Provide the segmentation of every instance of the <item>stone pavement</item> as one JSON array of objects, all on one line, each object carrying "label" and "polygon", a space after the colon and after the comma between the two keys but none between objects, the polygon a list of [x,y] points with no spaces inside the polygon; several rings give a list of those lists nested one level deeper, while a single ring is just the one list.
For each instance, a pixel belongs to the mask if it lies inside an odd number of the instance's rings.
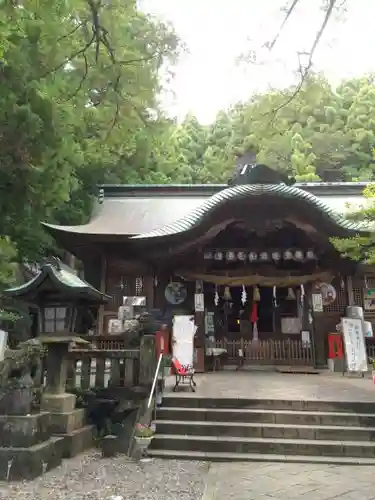
[{"label": "stone pavement", "polygon": [[340,466],[309,464],[299,464],[236,462],[231,463],[211,463],[207,477],[205,489],[202,500],[295,500],[299,499],[308,500],[375,500],[375,466]]},{"label": "stone pavement", "polygon": [[[375,387],[371,379],[354,376],[343,376],[339,374],[332,374],[324,372],[316,375],[292,374],[285,374],[273,372],[227,371],[201,374],[196,374],[197,389],[195,394],[186,389],[177,391],[178,396],[215,398],[219,397],[230,398],[265,399],[300,400],[344,401],[368,402],[375,401]],[[169,377],[167,387],[173,386],[175,378]]]}]

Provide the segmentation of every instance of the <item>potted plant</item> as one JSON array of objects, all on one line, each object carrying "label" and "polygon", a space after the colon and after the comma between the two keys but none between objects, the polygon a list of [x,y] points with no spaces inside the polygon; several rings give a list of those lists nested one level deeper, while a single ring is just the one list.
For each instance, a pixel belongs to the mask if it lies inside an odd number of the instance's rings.
[{"label": "potted plant", "polygon": [[137,445],[143,454],[147,449],[150,444],[154,434],[154,430],[149,426],[144,424],[138,423],[137,422],[135,429],[135,440],[137,444]]}]

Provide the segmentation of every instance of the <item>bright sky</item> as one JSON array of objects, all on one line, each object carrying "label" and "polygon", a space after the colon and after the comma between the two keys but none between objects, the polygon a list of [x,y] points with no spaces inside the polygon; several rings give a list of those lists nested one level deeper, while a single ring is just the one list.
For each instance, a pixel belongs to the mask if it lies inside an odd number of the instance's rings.
[{"label": "bright sky", "polygon": [[[283,16],[280,8],[291,3],[286,0],[140,0],[141,7],[159,17],[172,22],[179,36],[186,44],[188,52],[182,56],[175,70],[175,77],[172,84],[174,96],[170,95],[163,100],[170,114],[183,118],[189,112],[194,113],[202,123],[209,123],[214,119],[217,112],[240,100],[245,100],[258,91],[266,90],[269,86],[282,87],[292,83],[297,67],[297,52],[309,49],[325,15],[319,8],[324,0],[301,0],[302,7],[292,16],[271,54],[261,46],[274,38]],[[346,11],[336,15],[331,20],[314,58],[314,70],[323,71],[334,83],[344,78],[375,71],[375,0],[346,0]],[[239,63],[238,57],[253,50],[257,53],[258,63]]]}]

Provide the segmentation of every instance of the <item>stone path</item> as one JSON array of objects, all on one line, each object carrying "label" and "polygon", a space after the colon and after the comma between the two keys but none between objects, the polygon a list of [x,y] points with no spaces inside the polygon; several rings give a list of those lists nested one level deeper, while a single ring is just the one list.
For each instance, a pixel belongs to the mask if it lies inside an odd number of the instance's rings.
[{"label": "stone path", "polygon": [[148,462],[135,462],[124,456],[108,459],[102,459],[97,451],[93,451],[64,461],[62,465],[34,481],[9,483],[0,482],[0,500],[118,500],[146,500],[201,500],[209,464],[174,460],[152,460]]},{"label": "stone path", "polygon": [[330,465],[238,462],[212,464],[173,460],[152,460],[148,462],[135,462],[123,456],[112,459],[101,459],[97,452],[91,452],[64,462],[62,466],[31,482],[0,483],[0,500],[106,500],[204,500],[287,500],[375,500],[375,466],[331,466]]},{"label": "stone path", "polygon": [[375,467],[371,466],[338,466],[301,464],[239,463],[228,463],[211,464],[206,480],[206,485],[203,500],[295,500],[299,499],[308,500],[375,500],[375,485],[374,481]]},{"label": "stone path", "polygon": [[[349,377],[336,374],[322,373],[318,375],[288,374],[269,372],[231,371],[221,371],[216,373],[196,374],[197,389],[195,394],[187,390],[180,390],[177,396],[192,397],[204,397],[213,398],[217,397],[259,399],[308,400],[339,401],[355,401],[360,402],[375,401],[375,387],[371,379],[354,376]],[[170,377],[167,383],[169,387],[173,386],[174,378]]]}]

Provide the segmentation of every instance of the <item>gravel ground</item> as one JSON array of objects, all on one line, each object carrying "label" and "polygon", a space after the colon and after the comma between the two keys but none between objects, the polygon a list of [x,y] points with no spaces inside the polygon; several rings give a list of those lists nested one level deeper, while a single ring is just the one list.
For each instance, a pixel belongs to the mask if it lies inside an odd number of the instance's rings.
[{"label": "gravel ground", "polygon": [[208,471],[208,465],[203,463],[173,460],[161,460],[155,459],[145,462],[135,462],[124,456],[108,459],[101,459],[99,452],[93,451],[65,461],[61,466],[30,482],[0,483],[0,500],[108,500],[115,496],[121,496],[125,500],[201,500],[203,492],[205,479]]}]

